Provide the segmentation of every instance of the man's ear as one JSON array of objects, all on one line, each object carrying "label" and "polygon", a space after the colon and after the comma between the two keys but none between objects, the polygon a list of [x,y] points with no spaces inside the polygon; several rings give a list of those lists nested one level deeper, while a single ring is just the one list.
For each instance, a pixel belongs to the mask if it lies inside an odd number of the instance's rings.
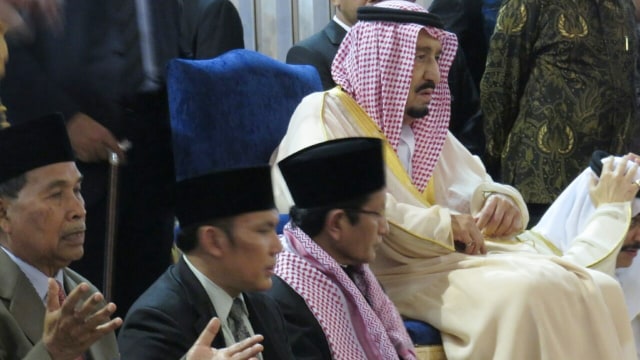
[{"label": "man's ear", "polygon": [[346,223],[344,222],[348,221],[345,211],[341,209],[333,209],[328,212],[325,218],[325,231],[332,239],[336,240],[340,240]]},{"label": "man's ear", "polygon": [[8,234],[11,230],[10,222],[8,216],[8,200],[2,197],[0,197],[0,228],[4,232]]},{"label": "man's ear", "polygon": [[228,247],[229,240],[226,233],[219,227],[209,225],[199,226],[197,233],[198,246],[206,253],[216,257],[222,257]]}]

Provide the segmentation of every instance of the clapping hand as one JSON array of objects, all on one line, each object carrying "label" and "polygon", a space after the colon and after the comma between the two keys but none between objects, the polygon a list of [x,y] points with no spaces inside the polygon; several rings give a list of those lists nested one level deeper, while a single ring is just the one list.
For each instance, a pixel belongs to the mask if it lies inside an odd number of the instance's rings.
[{"label": "clapping hand", "polygon": [[121,318],[109,319],[116,309],[115,304],[110,303],[99,309],[99,305],[104,299],[101,293],[96,293],[90,296],[83,302],[90,289],[88,284],[82,283],[73,289],[62,305],[59,301],[58,294],[59,287],[55,279],[49,279],[44,326],[44,331],[42,339],[44,345],[53,360],[74,360],[87,351],[90,346],[107,334],[112,332],[122,324]]},{"label": "clapping hand", "polygon": [[[597,207],[601,204],[607,203],[624,202],[630,201],[634,199],[640,187],[640,182],[636,181],[638,165],[629,154],[615,165],[612,159],[603,163],[602,171],[599,180],[594,176],[591,180],[589,192],[593,204]],[[633,165],[627,168],[629,160],[634,161]]]},{"label": "clapping hand", "polygon": [[220,329],[220,320],[215,316],[207,325],[187,354],[186,359],[189,360],[257,360],[257,354],[263,351],[263,347],[260,343],[263,339],[263,335],[255,335],[232,345],[226,348],[220,349],[211,348],[211,344]]}]

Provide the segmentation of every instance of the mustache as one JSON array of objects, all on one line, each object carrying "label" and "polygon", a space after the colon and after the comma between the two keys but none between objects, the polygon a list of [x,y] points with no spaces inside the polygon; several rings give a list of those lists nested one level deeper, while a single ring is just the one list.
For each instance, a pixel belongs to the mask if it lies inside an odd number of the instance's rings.
[{"label": "mustache", "polygon": [[70,228],[66,229],[65,230],[62,235],[63,237],[66,236],[76,233],[80,232],[84,232],[86,231],[86,227],[85,224],[80,225]]},{"label": "mustache", "polygon": [[640,249],[640,242],[636,242],[638,241],[635,242],[631,244],[622,246],[621,251],[631,250]]},{"label": "mustache", "polygon": [[424,83],[417,87],[415,91],[418,92],[429,89],[435,89],[436,85],[432,80],[428,80],[428,81]]}]

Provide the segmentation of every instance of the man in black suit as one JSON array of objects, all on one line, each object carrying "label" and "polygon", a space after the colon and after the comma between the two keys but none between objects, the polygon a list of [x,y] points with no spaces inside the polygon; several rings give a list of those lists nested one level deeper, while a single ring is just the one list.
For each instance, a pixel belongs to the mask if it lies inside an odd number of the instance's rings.
[{"label": "man in black suit", "polygon": [[[226,0],[146,0],[91,1],[67,0],[60,3],[63,23],[51,29],[35,16],[28,17],[31,36],[8,38],[10,57],[0,96],[8,109],[9,122],[18,123],[45,113],[59,111],[65,115],[67,128],[84,180],[83,193],[88,211],[85,257],[73,266],[98,286],[102,287],[108,170],[108,151],[116,153],[124,163],[120,170],[120,186],[113,300],[119,304],[118,313],[123,315],[131,304],[170,264],[170,251],[173,241],[174,213],[174,181],[170,133],[164,76],[165,63],[173,57],[203,58],[215,56],[230,49],[243,47],[241,24],[233,6]],[[133,144],[126,154],[118,144],[125,139]],[[134,16],[125,16],[124,5],[136,6]],[[138,271],[142,263],[146,271]]]},{"label": "man in black suit", "polygon": [[192,59],[206,59],[215,57],[227,51],[234,49],[244,48],[243,31],[242,23],[237,10],[229,0],[182,0],[182,13],[180,25],[180,53],[180,57]]},{"label": "man in black suit", "polygon": [[126,318],[118,338],[122,359],[177,359],[184,355],[212,317],[217,316],[222,324],[222,335],[215,338],[212,346],[216,348],[227,346],[255,334],[263,334],[263,360],[280,360],[292,358],[282,316],[275,302],[259,291],[270,289],[277,255],[282,248],[275,231],[279,218],[275,208],[268,165],[219,171],[180,181],[177,186],[177,214],[181,227],[177,243],[184,254],[176,265],[172,265],[133,305]]},{"label": "man in black suit", "polygon": [[459,40],[459,47],[463,50],[467,65],[477,91],[480,89],[479,85],[485,68],[488,46],[488,40],[492,33],[485,34],[484,16],[482,10],[483,0],[434,0],[429,7],[430,12],[439,16],[442,20],[447,30],[456,34]]},{"label": "man in black suit", "polygon": [[286,250],[279,255],[273,287],[268,292],[278,303],[284,314],[293,351],[296,358],[311,360],[352,359],[415,359],[415,352],[398,311],[384,292],[367,264],[375,259],[377,247],[390,229],[385,216],[385,177],[381,139],[355,137],[323,142],[301,150],[280,161],[278,165],[296,204],[290,210],[290,222],[285,226],[282,241]]},{"label": "man in black suit", "polygon": [[325,91],[336,86],[331,75],[331,65],[339,46],[350,27],[357,21],[357,8],[378,1],[358,0],[333,0],[332,2],[336,9],[333,19],[327,24],[323,30],[300,42],[291,47],[288,52],[286,58],[286,63],[293,64],[306,64],[314,66],[317,70],[320,76]]},{"label": "man in black suit", "polygon": [[[457,54],[449,74],[448,82],[452,96],[450,130],[472,154],[480,156],[484,161],[485,139],[483,132],[483,114],[480,109],[479,85],[484,69],[488,45],[483,30],[483,19],[481,11],[482,0],[434,0],[428,9],[431,13],[439,16],[443,22],[445,29],[456,34],[459,40]],[[494,169],[488,169],[493,176],[495,173]]]}]

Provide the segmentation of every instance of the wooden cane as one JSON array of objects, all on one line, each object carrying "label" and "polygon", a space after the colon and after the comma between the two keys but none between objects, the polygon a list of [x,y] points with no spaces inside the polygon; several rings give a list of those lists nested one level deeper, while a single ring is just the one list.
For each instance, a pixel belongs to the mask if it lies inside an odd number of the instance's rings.
[{"label": "wooden cane", "polygon": [[109,187],[108,194],[106,234],[105,245],[105,258],[103,274],[103,294],[107,302],[112,300],[113,280],[113,270],[115,257],[115,253],[117,225],[117,203],[118,181],[118,171],[120,160],[118,155],[114,152],[109,151],[109,163],[110,167],[109,176]]}]

